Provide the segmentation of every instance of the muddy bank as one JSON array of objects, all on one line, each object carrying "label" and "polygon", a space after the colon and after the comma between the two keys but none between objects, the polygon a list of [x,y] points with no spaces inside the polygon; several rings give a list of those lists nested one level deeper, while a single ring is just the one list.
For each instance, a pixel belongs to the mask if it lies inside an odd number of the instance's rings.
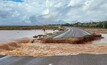
[{"label": "muddy bank", "polygon": [[86,36],[82,38],[67,38],[57,39],[49,38],[40,40],[43,42],[41,43],[64,43],[77,44],[83,44],[87,42],[93,41],[94,40],[101,39],[103,37],[99,34],[94,34],[92,35]]},{"label": "muddy bank", "polygon": [[86,31],[90,31],[96,33],[97,33],[100,34],[98,33],[103,34],[107,34],[107,29],[95,28],[80,28],[86,30]]}]

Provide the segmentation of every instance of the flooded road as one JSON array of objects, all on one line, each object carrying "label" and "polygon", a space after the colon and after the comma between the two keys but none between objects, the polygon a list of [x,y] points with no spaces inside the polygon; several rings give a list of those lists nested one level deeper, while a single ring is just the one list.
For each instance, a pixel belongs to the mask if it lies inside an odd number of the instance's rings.
[{"label": "flooded road", "polygon": [[[105,38],[98,40],[96,40],[92,42],[94,44],[47,44],[36,42],[32,44],[33,43],[26,44],[22,44],[21,43],[20,48],[16,48],[13,50],[7,51],[9,50],[0,50],[3,52],[0,52],[0,55],[4,55],[19,56],[53,56],[68,55],[76,55],[85,53],[88,54],[107,54],[107,45],[106,47],[107,43],[107,40],[106,42],[107,38],[107,34],[103,34],[101,35]],[[38,31],[39,32],[33,30],[35,33],[33,33],[31,30],[32,34],[36,34],[36,35],[39,34],[44,34],[44,31],[41,31],[42,32],[40,33],[40,31]],[[50,30],[47,30],[48,34],[49,32],[53,32],[52,30],[48,31]],[[31,32],[29,35],[31,36]],[[26,32],[23,33],[27,34]],[[105,44],[106,44],[106,45],[102,45]]]},{"label": "flooded road", "polygon": [[8,41],[22,38],[33,38],[34,35],[38,35],[42,34],[43,35],[47,33],[52,33],[56,31],[52,30],[45,30],[47,31],[39,30],[0,30],[0,42]]},{"label": "flooded road", "polygon": [[107,34],[102,34],[102,36],[103,38],[99,40],[96,40],[91,43],[95,44],[102,45],[107,45]]}]

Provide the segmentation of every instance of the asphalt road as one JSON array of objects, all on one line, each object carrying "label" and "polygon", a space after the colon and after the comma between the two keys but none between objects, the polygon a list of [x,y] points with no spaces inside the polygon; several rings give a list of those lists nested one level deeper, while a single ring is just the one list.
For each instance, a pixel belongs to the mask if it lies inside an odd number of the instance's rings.
[{"label": "asphalt road", "polygon": [[0,56],[0,58],[4,57],[6,56]]},{"label": "asphalt road", "polygon": [[68,56],[61,56],[47,57],[16,57],[8,56],[1,58],[0,59],[0,65],[107,65],[107,55],[94,55],[82,54],[84,55],[80,55]]},{"label": "asphalt road", "polygon": [[54,39],[61,38],[81,38],[85,36],[92,35],[94,33],[90,32],[77,28],[68,28],[68,31],[65,32],[61,34],[54,37]]}]

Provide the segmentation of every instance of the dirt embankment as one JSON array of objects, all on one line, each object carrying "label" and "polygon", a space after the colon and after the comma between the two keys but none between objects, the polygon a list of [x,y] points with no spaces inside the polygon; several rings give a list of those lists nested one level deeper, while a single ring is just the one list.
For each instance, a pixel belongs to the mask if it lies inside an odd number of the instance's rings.
[{"label": "dirt embankment", "polygon": [[107,34],[107,29],[95,28],[80,28],[82,29],[93,32],[97,34]]},{"label": "dirt embankment", "polygon": [[77,44],[83,44],[87,42],[92,41],[97,39],[101,39],[103,37],[99,34],[94,34],[92,35],[86,36],[82,38],[68,38],[56,39],[49,38],[45,39],[42,39],[42,43],[64,43]]}]

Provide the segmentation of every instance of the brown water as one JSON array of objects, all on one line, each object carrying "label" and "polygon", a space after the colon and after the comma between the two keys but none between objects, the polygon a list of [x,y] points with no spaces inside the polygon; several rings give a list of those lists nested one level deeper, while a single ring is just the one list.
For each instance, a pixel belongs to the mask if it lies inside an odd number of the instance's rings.
[{"label": "brown water", "polygon": [[37,42],[32,44],[32,43],[25,44],[21,44],[20,47],[21,48],[12,48],[15,50],[9,50],[11,51],[5,50],[0,50],[3,52],[0,52],[0,55],[7,55],[22,56],[52,56],[67,55],[75,55],[83,53],[94,54],[107,54],[107,45],[106,47],[107,43],[107,34],[102,34],[102,35],[104,38],[100,40],[96,40],[92,42],[95,44],[78,44],[80,45],[76,44],[49,44],[37,43]]},{"label": "brown water", "polygon": [[102,45],[107,45],[107,34],[102,34],[102,36],[103,38],[99,40],[96,40],[91,43],[95,44]]},{"label": "brown water", "polygon": [[43,34],[50,33],[57,32],[57,30],[53,31],[55,30],[45,30],[47,31],[39,30],[0,30],[0,42],[9,41],[22,38],[33,38],[34,35],[39,35],[40,34],[45,35]]}]

